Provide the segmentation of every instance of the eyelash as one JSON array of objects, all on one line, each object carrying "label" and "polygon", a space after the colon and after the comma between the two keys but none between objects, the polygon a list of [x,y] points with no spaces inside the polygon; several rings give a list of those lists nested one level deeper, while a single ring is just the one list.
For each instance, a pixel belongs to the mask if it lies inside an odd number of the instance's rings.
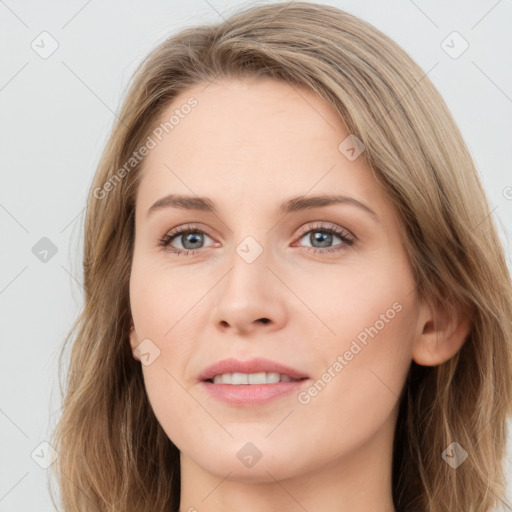
[{"label": "eyelash", "polygon": [[[345,250],[354,244],[355,238],[346,230],[333,225],[329,227],[320,224],[314,227],[308,226],[300,230],[299,241],[307,234],[311,232],[319,232],[333,234],[339,237],[343,243],[338,245],[333,248],[327,248],[303,247],[309,252],[317,253],[336,252]],[[197,253],[199,250],[191,250],[170,248],[170,243],[179,236],[191,233],[200,233],[208,235],[205,232],[193,225],[188,225],[179,227],[167,234],[159,240],[159,245],[166,251],[174,254],[177,256],[184,254],[186,256],[191,256]]]}]

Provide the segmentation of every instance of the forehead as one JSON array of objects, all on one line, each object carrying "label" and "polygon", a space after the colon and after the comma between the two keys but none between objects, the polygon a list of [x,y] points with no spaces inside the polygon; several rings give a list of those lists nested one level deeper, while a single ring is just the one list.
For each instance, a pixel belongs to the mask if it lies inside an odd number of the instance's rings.
[{"label": "forehead", "polygon": [[[236,200],[236,204],[281,198],[285,196],[304,194],[313,189],[315,193],[346,193],[363,200],[375,202],[380,196],[375,179],[361,156],[351,162],[338,147],[350,135],[335,109],[313,91],[274,80],[257,78],[240,80],[225,80],[208,84],[199,84],[179,94],[162,114],[158,122],[166,123],[174,116],[172,125],[168,124],[161,138],[145,158],[138,196],[145,205],[170,192],[202,195],[225,199],[230,197]],[[195,103],[193,108],[184,107]]]}]

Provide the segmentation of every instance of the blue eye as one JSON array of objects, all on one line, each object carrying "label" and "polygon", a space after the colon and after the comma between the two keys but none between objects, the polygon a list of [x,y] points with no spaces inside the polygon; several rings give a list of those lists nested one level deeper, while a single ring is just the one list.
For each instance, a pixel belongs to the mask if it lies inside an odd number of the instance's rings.
[{"label": "blue eye", "polygon": [[[329,252],[334,252],[346,249],[347,248],[354,244],[354,237],[346,230],[333,225],[329,227],[318,225],[311,229],[309,229],[303,233],[299,240],[301,240],[306,237],[308,241],[313,245],[305,248],[316,253]],[[331,245],[334,238],[339,238],[342,242],[334,246]]]},{"label": "blue eye", "polygon": [[[314,227],[308,226],[307,230],[302,230],[299,240],[301,240],[307,236],[311,246],[304,246],[304,248],[315,253],[331,252],[335,252],[343,250],[353,245],[355,238],[346,230],[334,225],[327,227],[319,224]],[[184,254],[188,256],[196,253],[198,249],[203,248],[205,237],[211,239],[205,232],[192,225],[188,225],[177,228],[164,236],[159,243],[165,250],[176,255]],[[182,248],[177,248],[170,245],[176,240],[180,240]],[[341,243],[331,246],[335,238],[341,239]]]},{"label": "blue eye", "polygon": [[[178,228],[167,234],[160,240],[160,245],[168,251],[177,255],[183,254],[188,255],[194,254],[196,249],[202,248],[198,246],[204,242],[205,235],[209,239],[210,237],[200,230],[193,226],[189,225],[187,226]],[[171,248],[171,244],[175,239],[180,240],[182,244],[183,248]],[[189,247],[185,247],[185,245],[189,245]]]}]

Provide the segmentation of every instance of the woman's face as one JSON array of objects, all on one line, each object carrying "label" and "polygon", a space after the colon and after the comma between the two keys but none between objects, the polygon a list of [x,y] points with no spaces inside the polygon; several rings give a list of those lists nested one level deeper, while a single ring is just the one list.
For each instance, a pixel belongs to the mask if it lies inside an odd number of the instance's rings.
[{"label": "woman's face", "polygon": [[[155,143],[146,157],[136,200],[136,233],[130,287],[131,309],[135,327],[130,339],[135,358],[140,359],[148,396],[159,423],[181,452],[182,464],[220,476],[255,482],[287,478],[352,460],[365,461],[383,457],[390,463],[391,445],[399,398],[412,357],[413,345],[422,331],[415,285],[391,203],[380,188],[354,142],[331,107],[312,92],[272,80],[255,79],[201,84],[179,95],[160,120],[172,122],[151,135]],[[243,363],[260,357],[271,361],[268,366],[238,366],[213,369],[214,374],[226,374],[224,383],[204,382],[204,373],[212,364],[231,358]],[[292,376],[277,364],[296,370],[299,381],[272,383],[273,374]],[[243,377],[232,373],[251,373],[249,385],[228,383]],[[171,194],[188,198],[184,199],[160,201]],[[317,198],[321,196],[346,198],[338,202]]]}]

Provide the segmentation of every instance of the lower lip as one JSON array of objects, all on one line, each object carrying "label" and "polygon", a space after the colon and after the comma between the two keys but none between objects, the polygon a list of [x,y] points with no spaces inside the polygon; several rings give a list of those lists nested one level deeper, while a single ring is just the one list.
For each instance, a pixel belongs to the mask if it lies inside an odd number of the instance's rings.
[{"label": "lower lip", "polygon": [[310,380],[304,379],[299,381],[272,383],[274,384],[264,384],[260,385],[252,384],[243,384],[239,385],[225,384],[216,384],[206,381],[200,382],[210,395],[225,403],[235,406],[252,406],[265,404],[275,399],[299,392],[302,387]]}]

